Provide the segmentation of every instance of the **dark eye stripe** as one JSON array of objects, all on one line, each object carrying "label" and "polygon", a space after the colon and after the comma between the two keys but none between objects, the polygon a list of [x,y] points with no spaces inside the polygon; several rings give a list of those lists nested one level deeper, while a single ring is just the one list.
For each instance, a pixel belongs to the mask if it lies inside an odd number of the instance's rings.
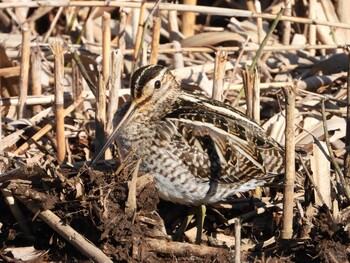
[{"label": "dark eye stripe", "polygon": [[142,90],[145,85],[152,79],[159,75],[159,72],[165,69],[164,67],[157,65],[152,65],[148,66],[142,67],[135,71],[131,79],[131,93],[133,97],[133,99],[138,98],[142,96]]}]

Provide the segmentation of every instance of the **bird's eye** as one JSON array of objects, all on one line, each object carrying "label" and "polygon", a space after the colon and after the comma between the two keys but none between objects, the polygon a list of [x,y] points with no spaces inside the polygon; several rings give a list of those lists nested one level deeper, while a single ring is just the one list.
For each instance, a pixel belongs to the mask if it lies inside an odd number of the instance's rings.
[{"label": "bird's eye", "polygon": [[161,86],[161,81],[157,80],[156,82],[155,80],[154,87],[155,89],[159,89]]}]

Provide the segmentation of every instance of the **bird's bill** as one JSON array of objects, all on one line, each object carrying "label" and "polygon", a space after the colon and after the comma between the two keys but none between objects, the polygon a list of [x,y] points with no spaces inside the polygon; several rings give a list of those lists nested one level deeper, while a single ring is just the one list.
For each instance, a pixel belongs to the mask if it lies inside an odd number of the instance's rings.
[{"label": "bird's bill", "polygon": [[101,157],[108,148],[113,142],[115,140],[119,130],[123,128],[124,126],[128,124],[134,114],[138,108],[137,104],[133,102],[132,102],[128,110],[111,134],[101,150],[100,151],[94,158],[91,162],[89,167],[93,167]]}]

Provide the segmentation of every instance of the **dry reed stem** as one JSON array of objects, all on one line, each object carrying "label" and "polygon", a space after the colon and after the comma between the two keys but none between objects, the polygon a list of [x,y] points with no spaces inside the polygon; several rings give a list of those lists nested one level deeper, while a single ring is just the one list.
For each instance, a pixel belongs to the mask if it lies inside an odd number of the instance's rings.
[{"label": "dry reed stem", "polygon": [[[315,45],[316,43],[316,25],[310,25],[309,28],[309,44],[311,45]],[[311,19],[315,19],[316,17],[316,0],[310,0],[309,3],[309,18]],[[309,51],[311,56],[314,56],[316,51],[314,49],[310,49]]]},{"label": "dry reed stem", "polygon": [[[290,44],[291,34],[291,22],[289,21],[283,21],[283,32],[282,41],[283,45],[288,45]],[[285,6],[284,15],[287,16],[291,16],[292,14],[292,1],[290,0],[285,0]]]},{"label": "dry reed stem", "polygon": [[348,63],[347,82],[347,105],[346,124],[346,132],[345,145],[347,149],[345,155],[344,160],[344,164],[345,174],[349,181],[350,175],[350,151],[348,147],[350,146],[350,48],[348,45],[347,49],[348,55]]},{"label": "dry reed stem", "polygon": [[253,117],[253,104],[252,106],[253,98],[253,87],[254,83],[253,82],[255,78],[254,77],[254,72],[250,74],[250,70],[246,67],[242,70],[242,75],[243,85],[246,103],[246,107],[247,107],[246,111],[246,115],[251,118]]},{"label": "dry reed stem", "polygon": [[24,198],[19,196],[16,196],[32,213],[36,215],[49,226],[66,240],[83,254],[91,260],[91,261],[101,263],[112,263],[112,260],[108,257],[98,248],[90,241],[85,238],[85,237],[81,235],[71,227],[64,222],[64,221],[49,210],[40,211],[35,205]]},{"label": "dry reed stem", "polygon": [[252,105],[253,109],[252,110],[252,119],[259,124],[260,122],[260,75],[257,69],[255,69],[253,76],[254,79],[253,80]]},{"label": "dry reed stem", "polygon": [[19,119],[23,118],[25,110],[26,110],[25,103],[28,93],[28,85],[30,58],[30,29],[27,27],[23,27],[22,30],[22,38],[21,59],[20,71],[19,90],[19,102],[17,106],[17,113],[18,119]]},{"label": "dry reed stem", "polygon": [[0,77],[4,77],[7,78],[15,76],[19,76],[20,74],[20,66],[12,66],[14,67],[0,68]]},{"label": "dry reed stem", "polygon": [[160,37],[161,22],[161,18],[159,16],[159,10],[157,9],[155,13],[155,16],[153,22],[153,27],[152,36],[151,49],[150,64],[157,64],[158,58],[159,43]]},{"label": "dry reed stem", "polygon": [[[27,141],[14,151],[14,153],[15,155],[22,154],[23,151],[27,150],[32,142],[36,142],[37,141],[53,128],[53,124],[52,123],[48,123],[50,124],[47,124],[40,130],[29,139]],[[64,110],[64,117],[68,115],[79,105],[85,100],[85,97],[81,97],[78,101],[76,101],[71,105]]]},{"label": "dry reed stem", "polygon": [[283,207],[283,226],[281,238],[284,239],[291,239],[293,235],[293,216],[294,198],[293,200],[294,193],[295,171],[295,98],[296,96],[294,87],[290,86],[283,89],[285,94],[286,106],[286,117],[285,140],[285,173]]},{"label": "dry reed stem", "polygon": [[175,50],[179,50],[173,54],[174,64],[174,68],[183,68],[184,66],[184,60],[182,52],[180,51],[181,47],[181,43],[180,42],[181,40],[179,34],[179,29],[177,19],[177,11],[169,11],[168,14],[168,19],[170,35],[170,40],[172,43]]},{"label": "dry reed stem", "polygon": [[[72,60],[72,89],[73,101],[77,101],[82,95],[83,91],[83,86],[81,72],[80,72],[76,62],[75,60]],[[79,112],[82,112],[83,110],[83,105],[79,105],[76,110]]]},{"label": "dry reed stem", "polygon": [[225,74],[225,67],[227,60],[227,53],[223,51],[218,51],[216,54],[215,60],[214,75],[213,89],[212,98],[216,100],[222,101],[223,90]]},{"label": "dry reed stem", "polygon": [[[275,20],[277,15],[265,13],[257,13],[245,10],[207,6],[195,6],[178,4],[163,3],[159,5],[160,10],[171,10],[181,12],[192,12],[210,15],[214,15],[219,16],[256,18],[259,17],[269,20]],[[315,20],[309,18],[288,16],[281,16],[280,21],[288,21],[296,23],[307,24],[323,25],[338,28],[350,29],[350,24],[325,21]],[[62,1],[49,1],[45,2],[45,6],[60,7],[106,7],[106,2],[102,1],[68,1],[70,2]],[[6,8],[30,7],[32,8],[44,6],[42,2],[22,2],[0,3],[0,10]],[[118,7],[141,8],[141,2],[133,2],[111,1],[107,3],[109,7]],[[151,10],[154,6],[154,3],[146,3],[146,8]]]},{"label": "dry reed stem", "polygon": [[65,132],[64,123],[64,97],[63,92],[62,81],[64,78],[64,56],[63,43],[60,39],[56,39],[51,45],[51,49],[54,55],[54,77],[55,99],[55,117],[57,148],[57,158],[60,163],[64,161],[66,154],[66,148],[65,137],[64,130]]},{"label": "dry reed stem", "polygon": [[122,87],[122,82],[121,80],[122,76],[123,62],[123,55],[121,50],[113,50],[112,53],[112,70],[109,85],[109,100],[107,112],[107,122],[106,133],[108,136],[112,133],[113,129],[113,121],[114,115],[117,110],[118,106],[118,99],[119,101],[118,94],[119,91]]},{"label": "dry reed stem", "polygon": [[330,160],[336,172],[337,177],[336,175],[337,182],[348,201],[350,201],[350,191],[349,186],[345,180],[344,175],[341,170],[338,163],[336,162],[333,151],[331,145],[329,137],[327,123],[325,109],[324,101],[323,99],[321,105],[322,113],[322,117],[325,139],[327,146]]},{"label": "dry reed stem", "polygon": [[[96,96],[96,102],[95,123],[96,127],[95,140],[95,153],[96,153],[100,152],[103,147],[105,143],[105,138],[106,116],[106,85],[101,74],[99,74],[99,84]],[[104,152],[103,154],[103,159],[104,157]]]},{"label": "dry reed stem", "polygon": [[110,29],[111,16],[108,12],[104,12],[102,18],[102,51],[103,65],[102,70],[103,80],[106,86],[109,80],[110,70],[110,58],[111,50],[111,27]]},{"label": "dry reed stem", "polygon": [[133,172],[131,181],[129,182],[128,183],[128,196],[127,200],[125,204],[125,213],[134,223],[134,218],[137,207],[136,200],[136,185],[138,176],[139,168],[141,163],[141,159],[139,159],[136,164]]},{"label": "dry reed stem", "polygon": [[139,17],[138,28],[136,36],[135,43],[133,58],[133,67],[132,72],[135,70],[138,64],[138,59],[140,52],[142,41],[143,32],[144,28],[144,19],[146,7],[146,2],[147,1],[143,0],[142,3]]},{"label": "dry reed stem", "polygon": [[[182,17],[182,22],[181,31],[185,37],[189,37],[194,35],[195,31],[195,23],[196,18],[195,13],[191,12],[183,12]],[[189,5],[196,6],[197,2],[197,0],[185,0],[182,2],[186,5]]]},{"label": "dry reed stem", "polygon": [[[35,96],[39,96],[42,94],[41,75],[41,53],[40,49],[37,47],[32,49],[31,63],[30,74],[32,87],[31,92],[31,94]],[[33,106],[33,113],[34,115],[38,113],[42,110],[42,106],[40,105],[37,105]]]},{"label": "dry reed stem", "polygon": [[64,7],[60,7],[57,12],[55,16],[55,17],[50,25],[50,27],[48,31],[46,33],[43,40],[44,43],[47,42],[53,30],[56,26],[57,23],[64,9]]},{"label": "dry reed stem", "polygon": [[241,263],[241,220],[238,218],[236,218],[235,221],[235,251],[235,263]]},{"label": "dry reed stem", "polygon": [[[263,25],[262,18],[258,17],[256,19],[257,26],[258,38],[258,43],[260,44],[262,42],[263,36]],[[261,13],[261,4],[259,0],[255,0],[254,3],[256,12],[259,13]]]}]

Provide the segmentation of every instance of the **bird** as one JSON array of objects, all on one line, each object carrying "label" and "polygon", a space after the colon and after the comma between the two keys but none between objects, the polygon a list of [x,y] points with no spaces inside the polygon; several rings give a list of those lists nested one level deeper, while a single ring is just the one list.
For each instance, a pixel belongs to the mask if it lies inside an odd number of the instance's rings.
[{"label": "bird", "polygon": [[227,201],[238,193],[254,190],[258,186],[262,186],[275,177],[284,173],[284,148],[266,133],[262,127],[244,114],[227,104],[207,97],[203,95],[191,93],[183,90],[170,70],[160,65],[148,65],[138,69],[132,74],[130,83],[131,99],[123,111],[126,112],[122,118],[116,118],[114,130],[101,151],[96,156],[90,165],[94,166],[103,153],[112,143],[116,142],[121,152],[130,153],[136,158],[141,160],[140,169],[153,176],[157,186],[160,198],[167,201],[192,207],[204,205],[209,205]]}]

